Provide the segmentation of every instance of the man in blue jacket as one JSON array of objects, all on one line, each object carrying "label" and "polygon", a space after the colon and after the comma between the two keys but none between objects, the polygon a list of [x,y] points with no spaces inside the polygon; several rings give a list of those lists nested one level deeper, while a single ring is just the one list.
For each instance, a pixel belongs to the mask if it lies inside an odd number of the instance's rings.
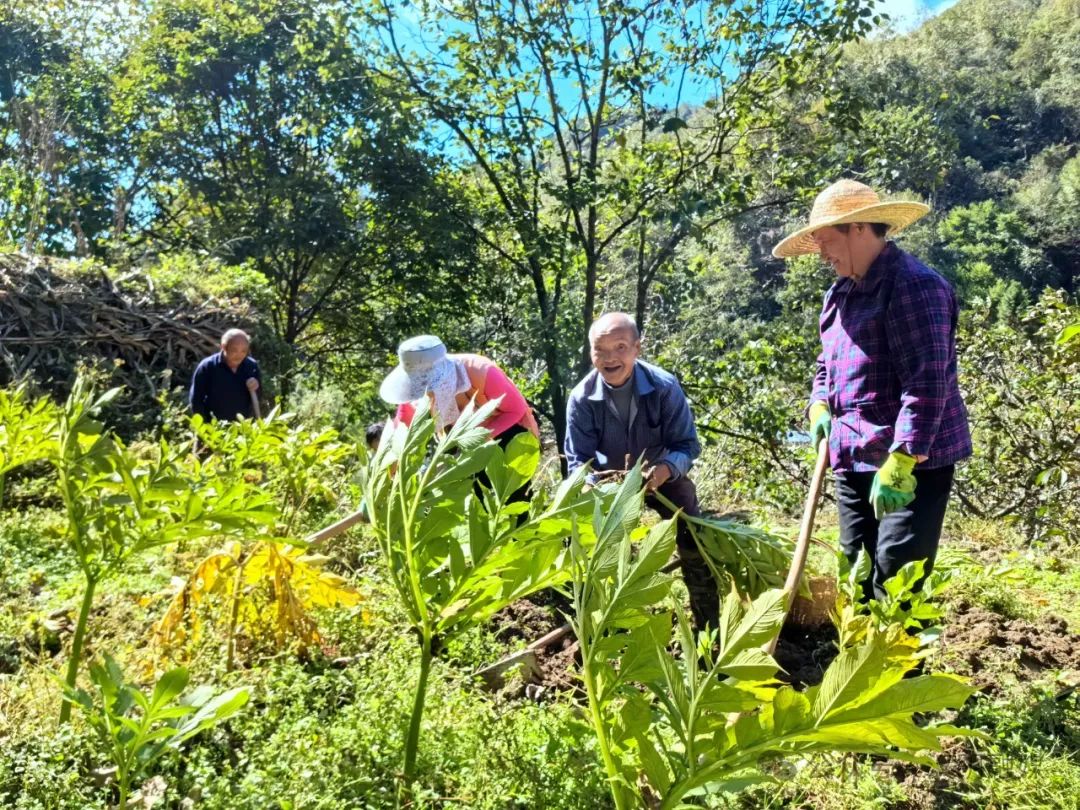
[{"label": "man in blue jacket", "polygon": [[[639,359],[641,345],[639,329],[631,316],[617,312],[603,315],[591,327],[589,333],[593,369],[572,391],[568,402],[565,453],[570,471],[590,461],[594,472],[589,476],[594,482],[605,471],[622,470],[643,456],[646,476],[647,504],[665,518],[672,516],[672,510],[650,495],[657,492],[688,515],[700,515],[695,486],[688,473],[701,449],[688,403],[675,375]],[[681,570],[690,595],[695,627],[717,626],[719,603],[716,583],[684,522],[679,524],[677,538]]]},{"label": "man in blue jacket", "polygon": [[192,378],[189,401],[193,413],[201,415],[204,420],[234,421],[240,417],[251,418],[253,414],[252,393],[259,390],[261,377],[257,362],[249,356],[250,340],[247,334],[239,329],[230,329],[222,335],[220,351],[206,358],[200,362]]}]

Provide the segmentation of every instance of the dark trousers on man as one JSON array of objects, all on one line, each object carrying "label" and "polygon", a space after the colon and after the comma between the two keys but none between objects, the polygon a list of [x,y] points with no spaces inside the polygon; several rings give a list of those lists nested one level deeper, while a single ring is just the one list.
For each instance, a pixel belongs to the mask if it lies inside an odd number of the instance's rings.
[{"label": "dark trousers on man", "polygon": [[[680,519],[677,528],[676,540],[682,576],[688,591],[695,628],[700,631],[707,625],[713,629],[718,628],[719,616],[719,599],[717,583],[701,554],[686,523]],[[659,492],[687,515],[698,517],[701,513],[693,481],[684,475],[674,480],[670,480],[659,488]],[[653,497],[647,495],[645,503],[665,519],[671,518],[673,511]]]},{"label": "dark trousers on man", "polygon": [[945,513],[952,486],[955,468],[951,465],[942,468],[913,471],[916,482],[915,497],[910,504],[877,520],[870,499],[874,472],[836,472],[841,547],[849,562],[854,563],[859,551],[864,550],[873,563],[870,577],[863,584],[864,597],[881,600],[885,597],[884,582],[899,572],[903,565],[921,559],[926,560],[925,575],[932,571],[938,548]]}]

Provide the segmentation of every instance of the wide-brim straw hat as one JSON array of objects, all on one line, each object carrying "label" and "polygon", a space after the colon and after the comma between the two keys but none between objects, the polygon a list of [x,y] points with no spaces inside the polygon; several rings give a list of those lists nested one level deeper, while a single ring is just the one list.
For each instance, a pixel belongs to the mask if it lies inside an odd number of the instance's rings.
[{"label": "wide-brim straw hat", "polygon": [[930,212],[930,207],[922,203],[911,201],[894,201],[882,202],[878,194],[870,187],[857,181],[846,179],[833,183],[816,197],[807,225],[786,237],[775,246],[772,252],[776,258],[786,258],[820,252],[812,237],[813,232],[824,227],[848,223],[882,223],[888,226],[887,235],[894,235]]},{"label": "wide-brim straw hat", "polygon": [[456,374],[456,368],[447,355],[446,347],[437,336],[424,335],[408,339],[398,346],[399,363],[383,381],[380,387],[380,397],[389,404],[399,405],[420,399],[441,377]]}]

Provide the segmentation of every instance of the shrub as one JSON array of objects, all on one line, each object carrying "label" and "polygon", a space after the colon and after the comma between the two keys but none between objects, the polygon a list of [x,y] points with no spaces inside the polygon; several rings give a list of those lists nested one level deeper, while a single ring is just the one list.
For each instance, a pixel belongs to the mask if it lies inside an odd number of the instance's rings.
[{"label": "shrub", "polygon": [[1026,309],[1021,320],[992,322],[986,308],[976,308],[966,315],[963,329],[960,373],[970,417],[975,448],[974,458],[959,468],[955,492],[965,509],[980,518],[1013,521],[1034,541],[1056,538],[1075,545],[1080,539],[1080,355],[1075,342],[1058,341],[1067,326],[1077,320],[1077,309],[1068,305],[1060,292],[1047,291],[1040,300]]}]

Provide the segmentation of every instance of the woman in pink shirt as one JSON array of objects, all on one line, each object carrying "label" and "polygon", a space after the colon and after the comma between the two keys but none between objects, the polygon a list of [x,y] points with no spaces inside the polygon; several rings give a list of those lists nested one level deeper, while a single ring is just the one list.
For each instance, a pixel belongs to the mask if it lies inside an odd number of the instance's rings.
[{"label": "woman in pink shirt", "polygon": [[385,379],[380,388],[380,396],[388,403],[397,405],[396,420],[407,425],[411,423],[415,410],[415,402],[425,395],[433,397],[433,411],[438,427],[443,430],[455,423],[461,411],[474,398],[477,407],[502,396],[499,406],[485,424],[504,446],[517,433],[529,431],[539,438],[539,428],[526,400],[517,388],[493,361],[476,354],[448,354],[442,341],[434,336],[419,336],[403,342],[398,349],[400,363]]},{"label": "woman in pink shirt", "polygon": [[[380,388],[380,396],[384,401],[397,406],[395,421],[409,426],[415,413],[415,403],[425,396],[430,398],[437,429],[445,430],[454,424],[469,402],[475,400],[476,407],[501,397],[500,403],[485,424],[504,449],[513,437],[524,432],[530,432],[539,439],[539,429],[534,416],[523,395],[502,370],[490,359],[474,354],[449,354],[439,337],[426,335],[405,340],[398,348],[399,364],[384,380]],[[527,486],[513,496],[511,500],[524,499]]]}]

